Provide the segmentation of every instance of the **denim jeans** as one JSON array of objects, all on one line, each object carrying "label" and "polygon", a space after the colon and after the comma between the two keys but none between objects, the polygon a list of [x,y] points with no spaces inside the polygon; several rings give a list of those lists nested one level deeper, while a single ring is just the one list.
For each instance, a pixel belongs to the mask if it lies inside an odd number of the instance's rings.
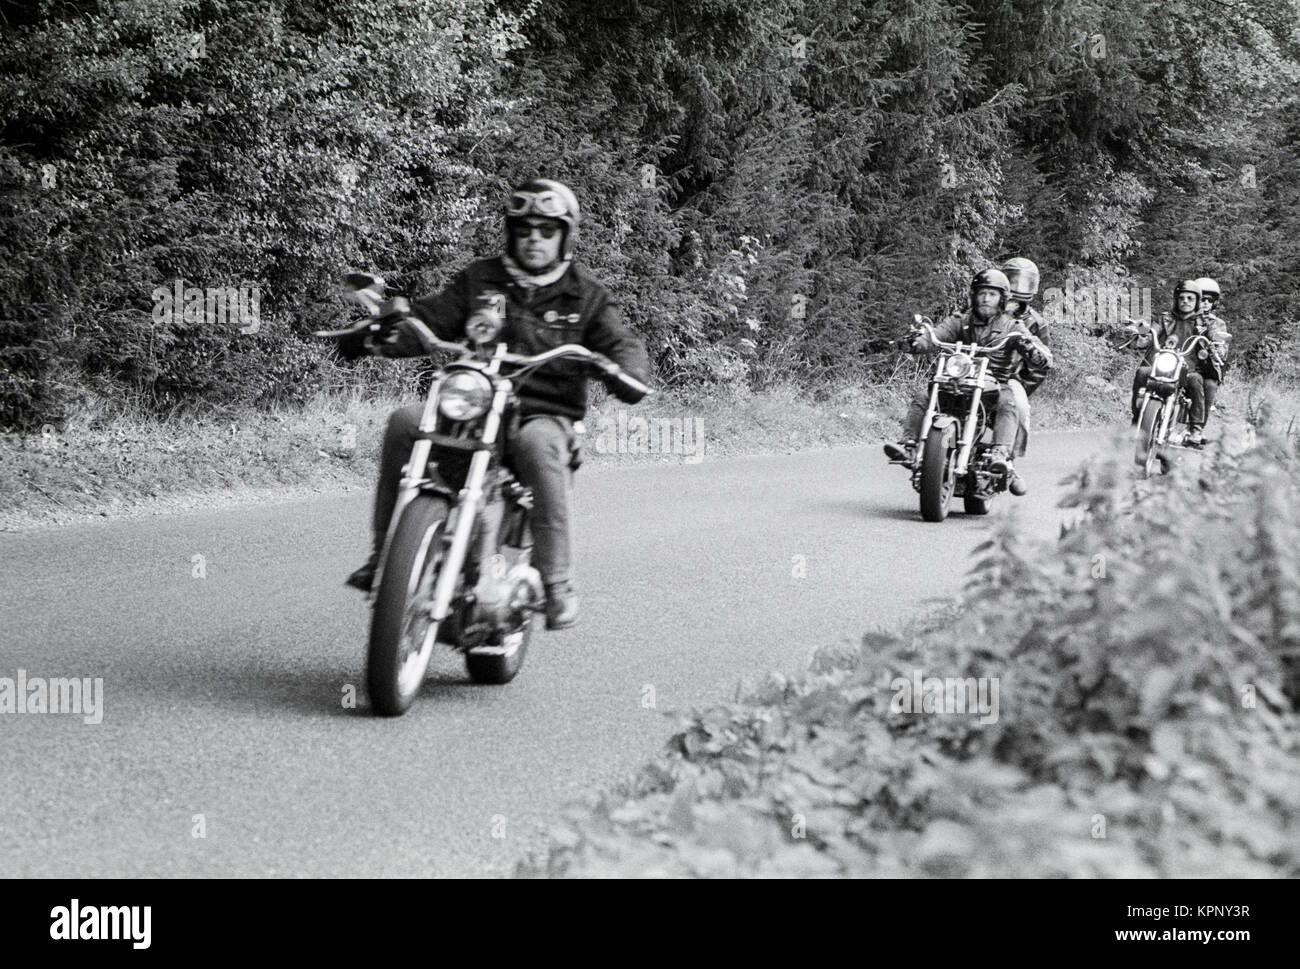
[{"label": "denim jeans", "polygon": [[1016,458],[1025,455],[1030,426],[1031,408],[1028,395],[1020,379],[1012,378],[1007,383],[1006,387],[1013,394],[1016,404],[1018,416],[1018,427],[1013,454]]},{"label": "denim jeans", "polygon": [[[534,564],[546,584],[570,580],[572,576],[570,531],[572,476],[575,441],[572,424],[567,418],[554,415],[532,415],[525,419],[508,447],[507,457],[521,482],[532,490],[534,501],[530,522],[534,541]],[[372,526],[375,551],[381,550],[394,509],[403,468],[410,455],[424,405],[414,405],[394,411],[390,416],[384,437]]]}]

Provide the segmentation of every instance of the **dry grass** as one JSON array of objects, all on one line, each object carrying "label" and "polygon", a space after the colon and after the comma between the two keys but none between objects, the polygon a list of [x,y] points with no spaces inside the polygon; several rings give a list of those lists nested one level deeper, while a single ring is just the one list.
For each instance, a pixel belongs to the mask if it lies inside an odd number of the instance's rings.
[{"label": "dry grass", "polygon": [[[413,400],[409,380],[381,388],[340,388],[316,396],[304,406],[201,417],[176,414],[161,419],[130,410],[107,412],[84,408],[64,428],[41,435],[0,435],[0,531],[145,510],[158,511],[257,494],[372,486],[383,427],[390,411]],[[811,391],[805,386],[782,385],[763,392],[667,392],[632,408],[599,394],[588,414],[587,467],[634,467],[650,461],[683,462],[696,453],[621,453],[600,443],[601,432],[617,426],[619,418],[684,419],[704,429],[704,459],[874,443],[895,437],[913,386],[901,380],[888,385],[857,385]],[[1034,399],[1036,431],[1093,425],[1122,419],[1127,404],[1127,388],[1100,380],[1070,386],[1072,393],[1085,386],[1081,400],[1054,396],[1050,382]],[[1265,400],[1278,412],[1300,413],[1300,389],[1286,382],[1227,385],[1222,398],[1226,408],[1240,416]]]}]

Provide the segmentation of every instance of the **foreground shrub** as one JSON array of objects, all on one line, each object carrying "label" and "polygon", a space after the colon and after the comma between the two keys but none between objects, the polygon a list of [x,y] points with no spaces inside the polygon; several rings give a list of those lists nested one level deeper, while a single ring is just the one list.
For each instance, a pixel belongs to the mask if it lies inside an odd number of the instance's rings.
[{"label": "foreground shrub", "polygon": [[[1078,474],[1068,503],[1081,516],[1052,547],[1025,547],[1017,540],[1013,520],[1001,522],[983,547],[958,605],[907,634],[871,634],[859,646],[822,650],[807,673],[790,680],[775,675],[743,702],[721,705],[684,717],[664,756],[644,769],[622,796],[604,795],[574,809],[545,854],[520,867],[524,875],[852,875],[1080,877],[1295,876],[1300,873],[1300,728],[1293,711],[1300,646],[1300,587],[1296,550],[1300,471],[1294,440],[1262,428],[1192,468],[1155,481],[1133,481],[1123,457]],[[924,706],[928,686],[908,709],[909,688],[931,676],[974,686],[965,713]]]}]

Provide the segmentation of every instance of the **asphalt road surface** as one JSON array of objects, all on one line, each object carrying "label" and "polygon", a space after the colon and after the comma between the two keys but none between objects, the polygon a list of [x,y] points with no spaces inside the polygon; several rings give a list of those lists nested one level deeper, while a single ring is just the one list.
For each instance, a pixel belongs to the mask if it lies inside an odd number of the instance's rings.
[{"label": "asphalt road surface", "polygon": [[482,876],[506,874],[569,800],[628,775],[660,749],[672,730],[671,711],[732,698],[740,681],[802,669],[813,649],[896,624],[959,589],[969,556],[991,520],[1014,513],[1027,533],[1051,540],[1067,513],[1057,507],[1063,477],[1109,445],[1109,433],[1039,434],[1022,468],[1032,488],[1024,499],[998,498],[991,516],[924,524],[903,471],[886,464],[877,447],[579,472],[575,551],[583,614],[577,628],[536,635],[521,676],[503,688],[470,685],[458,654],[440,652],[421,697],[403,718],[373,717],[362,689],[368,614],[361,597],[340,584],[363,556],[370,498],[361,493],[0,535],[0,676],[102,678],[101,723],[71,713],[0,713],[0,876]]}]

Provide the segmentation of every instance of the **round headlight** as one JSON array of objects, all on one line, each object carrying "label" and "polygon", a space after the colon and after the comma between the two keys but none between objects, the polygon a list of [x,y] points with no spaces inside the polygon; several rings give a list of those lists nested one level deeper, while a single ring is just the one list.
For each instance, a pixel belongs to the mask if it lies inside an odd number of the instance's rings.
[{"label": "round headlight", "polygon": [[947,358],[944,369],[945,376],[951,379],[959,379],[967,376],[973,371],[973,360],[965,354],[953,354]]},{"label": "round headlight", "polygon": [[1153,373],[1158,376],[1172,376],[1178,367],[1179,359],[1178,354],[1168,351],[1161,351],[1156,354],[1152,366]]},{"label": "round headlight", "polygon": [[462,370],[453,373],[444,378],[438,392],[438,410],[452,421],[462,421],[471,420],[480,416],[486,411],[490,403],[492,391],[491,385],[486,377],[476,371]]}]

